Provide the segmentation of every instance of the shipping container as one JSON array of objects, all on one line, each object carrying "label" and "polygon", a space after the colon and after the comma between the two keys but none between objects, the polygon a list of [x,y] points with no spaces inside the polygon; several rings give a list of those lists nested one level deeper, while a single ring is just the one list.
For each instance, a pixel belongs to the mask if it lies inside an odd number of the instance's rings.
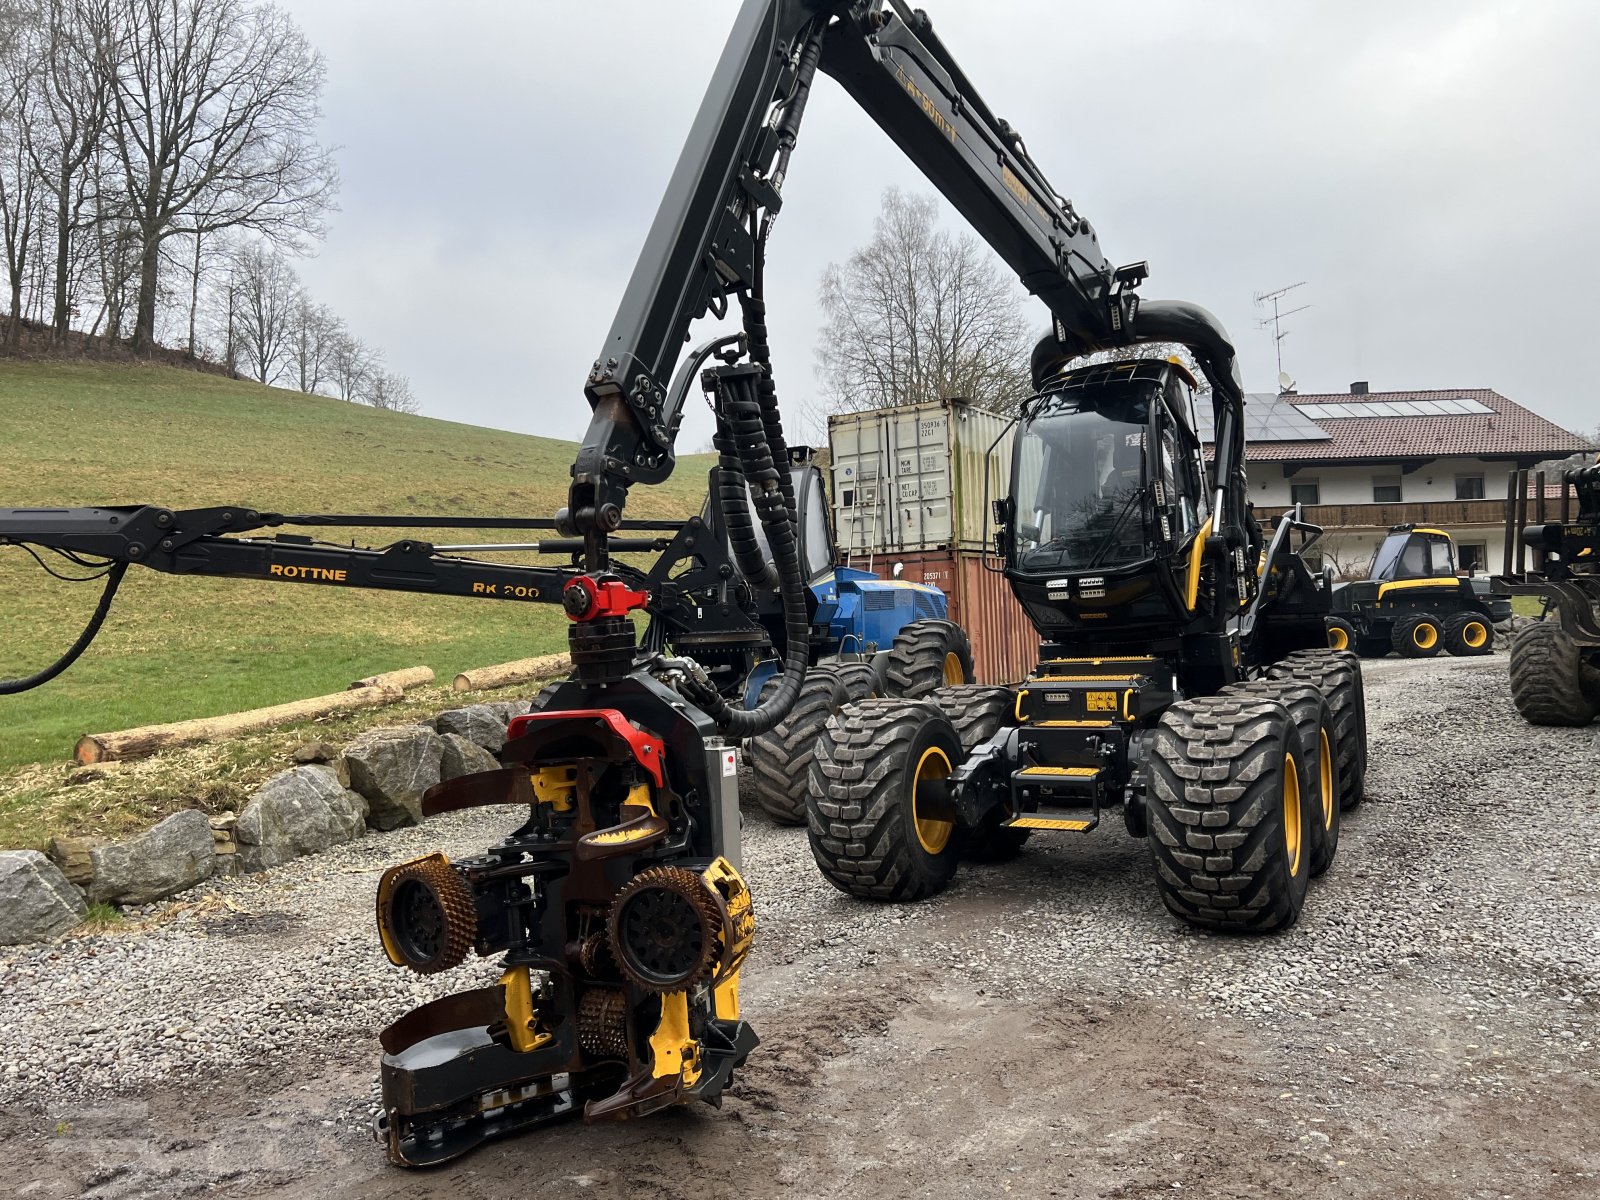
[{"label": "shipping container", "polygon": [[900,579],[939,587],[948,597],[950,619],[965,629],[972,644],[977,681],[984,684],[1013,684],[1023,681],[1033,670],[1038,660],[1039,636],[1015,597],[1006,578],[995,569],[999,563],[979,552],[944,549],[912,551],[880,558],[879,573],[890,576],[898,565]]},{"label": "shipping container", "polygon": [[845,562],[870,561],[884,555],[939,549],[980,552],[990,545],[991,521],[984,499],[1004,495],[1008,486],[1012,420],[959,399],[829,416],[833,506],[839,549]]}]

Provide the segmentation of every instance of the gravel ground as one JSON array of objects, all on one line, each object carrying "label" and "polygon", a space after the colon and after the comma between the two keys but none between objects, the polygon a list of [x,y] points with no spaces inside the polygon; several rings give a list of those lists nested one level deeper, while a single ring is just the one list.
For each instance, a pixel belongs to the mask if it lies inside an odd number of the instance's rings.
[{"label": "gravel ground", "polygon": [[621,1126],[564,1125],[494,1145],[431,1173],[392,1170],[368,1136],[379,1027],[415,1003],[495,976],[482,961],[426,981],[388,966],[371,931],[371,892],[383,866],[432,848],[467,854],[504,834],[509,815],[486,809],[362,842],[258,876],[212,884],[132,928],[0,957],[0,1165],[18,1195],[120,1197],[198,1194],[320,1196],[546,1195],[721,1196],[1242,1196],[1591,1197],[1600,1194],[1600,1092],[1593,1070],[1600,988],[1600,754],[1595,731],[1531,729],[1510,708],[1503,657],[1367,664],[1372,760],[1367,803],[1346,818],[1339,858],[1290,934],[1250,941],[1193,933],[1166,915],[1150,886],[1148,853],[1113,821],[1087,838],[1038,838],[1015,864],[965,868],[949,893],[916,907],[874,907],[841,896],[819,880],[800,833],[747,814],[745,856],[760,924],[744,997],[762,1042],[720,1113],[701,1105]]}]

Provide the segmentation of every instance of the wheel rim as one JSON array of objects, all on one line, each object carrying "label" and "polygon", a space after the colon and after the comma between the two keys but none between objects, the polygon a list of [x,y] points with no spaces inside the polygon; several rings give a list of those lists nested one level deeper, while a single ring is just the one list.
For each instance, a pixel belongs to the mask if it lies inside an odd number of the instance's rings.
[{"label": "wheel rim", "polygon": [[1462,636],[1464,643],[1470,648],[1479,650],[1487,641],[1488,636],[1486,626],[1480,621],[1470,621],[1463,627]]},{"label": "wheel rim", "polygon": [[947,778],[953,770],[949,757],[939,747],[930,747],[922,755],[918,762],[913,781],[913,820],[918,840],[924,851],[934,856],[943,851],[949,843],[955,827],[953,822],[935,817],[925,817],[921,811],[920,790],[924,784],[938,784]]},{"label": "wheel rim", "polygon": [[1437,628],[1429,622],[1420,622],[1413,628],[1412,635],[1413,643],[1419,648],[1425,650],[1432,649],[1437,643],[1439,634]]},{"label": "wheel rim", "polygon": [[1283,810],[1284,832],[1290,877],[1297,876],[1299,872],[1302,848],[1301,801],[1298,768],[1294,755],[1290,753],[1285,755],[1283,767]]},{"label": "wheel rim", "polygon": [[1328,628],[1328,639],[1330,648],[1337,650],[1344,650],[1348,648],[1349,638],[1347,631],[1337,625]]},{"label": "wheel rim", "polygon": [[1319,743],[1320,783],[1323,829],[1331,828],[1337,804],[1337,798],[1334,793],[1332,750],[1326,730],[1319,730]]},{"label": "wheel rim", "polygon": [[953,686],[962,684],[966,682],[965,670],[958,654],[952,651],[946,654],[943,665],[943,681],[946,686]]},{"label": "wheel rim", "polygon": [[427,884],[417,879],[406,879],[395,888],[392,905],[395,939],[408,959],[418,963],[429,963],[440,954],[446,936],[444,912],[437,896]]}]

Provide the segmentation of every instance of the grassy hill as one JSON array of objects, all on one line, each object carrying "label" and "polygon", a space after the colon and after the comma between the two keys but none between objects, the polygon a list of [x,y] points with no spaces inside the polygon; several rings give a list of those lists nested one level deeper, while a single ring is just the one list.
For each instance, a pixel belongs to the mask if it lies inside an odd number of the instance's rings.
[{"label": "grassy hill", "polygon": [[[0,506],[156,503],[179,508],[232,502],[272,511],[550,516],[564,501],[574,447],[571,443],[386,412],[168,367],[95,363],[0,362]],[[21,696],[0,698],[0,774],[29,763],[64,760],[81,733],[217,714],[339,690],[355,677],[425,662],[445,679],[460,669],[561,649],[565,623],[555,607],[281,584],[173,577],[131,569],[103,632],[84,658],[54,683]],[[95,605],[99,584],[63,584],[49,577],[18,548],[0,548],[0,678],[32,673],[65,651]],[[629,506],[629,517],[673,517],[697,510],[704,487],[704,461],[688,460],[665,487],[640,490]],[[500,535],[422,530],[414,536],[455,542],[494,540]],[[399,531],[353,531],[361,545],[397,540]]]}]

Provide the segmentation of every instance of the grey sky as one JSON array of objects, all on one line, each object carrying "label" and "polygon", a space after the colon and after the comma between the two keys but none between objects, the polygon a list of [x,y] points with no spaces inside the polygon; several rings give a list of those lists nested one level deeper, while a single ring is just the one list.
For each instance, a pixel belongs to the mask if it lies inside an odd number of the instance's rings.
[{"label": "grey sky", "polygon": [[[1216,311],[1241,347],[1247,390],[1271,390],[1277,367],[1251,293],[1308,280],[1289,300],[1314,306],[1289,320],[1283,362],[1303,391],[1335,391],[1364,378],[1376,389],[1489,386],[1571,428],[1592,430],[1600,416],[1581,356],[1595,338],[1596,197],[1600,195],[1600,6],[1588,1],[1511,4],[1486,0],[1080,4],[1051,0],[924,0],[937,28],[994,109],[1017,126],[1050,179],[1092,221],[1113,261],[1150,260],[1146,296],[1190,299]],[[411,377],[428,415],[552,436],[578,437],[588,418],[580,386],[609,324],[737,5],[737,0],[457,1],[283,0],[329,62],[325,137],[341,147],[342,208],[317,259],[301,266],[309,286]],[[820,82],[807,114],[769,259],[768,289],[779,394],[791,412],[814,395],[815,289],[822,267],[867,239],[885,185],[933,190],[830,80]],[[708,423],[696,418],[679,442],[685,452],[704,444]]]}]

